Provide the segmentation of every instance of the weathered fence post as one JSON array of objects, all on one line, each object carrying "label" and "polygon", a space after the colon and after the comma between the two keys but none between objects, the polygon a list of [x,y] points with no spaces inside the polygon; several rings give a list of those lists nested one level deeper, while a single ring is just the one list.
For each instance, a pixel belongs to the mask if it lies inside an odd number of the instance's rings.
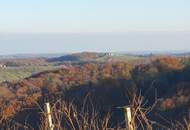
[{"label": "weathered fence post", "polygon": [[135,125],[132,119],[132,113],[131,106],[125,106],[121,107],[116,107],[119,109],[123,109],[125,119],[125,123],[126,125],[125,126],[126,130],[135,130],[135,126],[134,128]]},{"label": "weathered fence post", "polygon": [[50,103],[48,101],[46,104],[45,102],[45,106],[46,114],[47,114],[48,126],[49,130],[54,130],[54,126],[52,122],[52,118],[51,113]]},{"label": "weathered fence post", "polygon": [[124,110],[125,115],[126,129],[129,130],[134,130],[134,126],[132,125],[134,125],[132,121],[132,116],[131,107],[127,106],[123,108]]}]

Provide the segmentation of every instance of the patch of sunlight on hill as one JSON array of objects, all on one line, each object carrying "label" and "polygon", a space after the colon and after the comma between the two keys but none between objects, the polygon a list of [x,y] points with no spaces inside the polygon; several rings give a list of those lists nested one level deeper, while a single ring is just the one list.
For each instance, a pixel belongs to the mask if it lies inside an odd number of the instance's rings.
[{"label": "patch of sunlight on hill", "polygon": [[1,67],[0,72],[0,82],[7,81],[15,81],[31,76],[32,74],[48,70],[56,69],[58,67],[52,66],[23,66],[21,67],[10,67],[4,68],[2,69]]}]

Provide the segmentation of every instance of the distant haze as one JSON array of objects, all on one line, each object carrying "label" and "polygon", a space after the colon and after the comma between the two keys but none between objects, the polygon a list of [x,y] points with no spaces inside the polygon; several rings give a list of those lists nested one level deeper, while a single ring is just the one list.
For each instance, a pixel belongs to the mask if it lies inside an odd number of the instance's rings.
[{"label": "distant haze", "polygon": [[127,33],[0,33],[0,54],[11,54],[30,53],[34,54],[37,53],[63,53],[78,52],[85,51],[108,52],[122,52],[155,51],[190,51],[190,32],[131,32]]},{"label": "distant haze", "polygon": [[162,51],[190,51],[190,0],[1,0],[0,5],[0,54],[17,54],[30,53],[34,54],[39,53],[65,53],[86,51],[107,52],[117,52]]}]

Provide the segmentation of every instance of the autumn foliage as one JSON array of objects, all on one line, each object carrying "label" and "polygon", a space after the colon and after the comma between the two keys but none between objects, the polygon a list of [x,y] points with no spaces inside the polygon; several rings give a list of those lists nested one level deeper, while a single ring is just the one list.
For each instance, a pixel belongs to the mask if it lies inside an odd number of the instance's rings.
[{"label": "autumn foliage", "polygon": [[[160,57],[147,64],[134,64],[126,62],[117,62],[95,63],[87,63],[82,65],[78,64],[66,66],[62,68],[55,70],[42,72],[17,82],[5,82],[0,84],[0,91],[6,88],[6,94],[0,97],[0,103],[2,107],[0,109],[0,121],[12,118],[19,112],[20,112],[25,108],[31,108],[37,105],[46,96],[52,97],[57,95],[66,96],[69,98],[63,97],[69,100],[77,96],[78,102],[73,102],[80,106],[80,100],[84,100],[83,96],[91,92],[92,94],[92,100],[98,103],[102,106],[103,111],[107,110],[112,107],[116,107],[118,105],[125,105],[129,103],[125,97],[124,91],[130,91],[130,93],[136,92],[141,93],[144,98],[148,99],[147,105],[151,105],[156,102],[157,102],[154,112],[159,113],[164,115],[166,111],[170,111],[168,115],[167,115],[169,119],[176,119],[179,117],[185,117],[190,107],[190,68],[181,58],[167,57]],[[158,120],[161,119],[153,114],[149,116]],[[177,110],[179,113],[174,115]],[[186,112],[179,112],[183,110]]]}]

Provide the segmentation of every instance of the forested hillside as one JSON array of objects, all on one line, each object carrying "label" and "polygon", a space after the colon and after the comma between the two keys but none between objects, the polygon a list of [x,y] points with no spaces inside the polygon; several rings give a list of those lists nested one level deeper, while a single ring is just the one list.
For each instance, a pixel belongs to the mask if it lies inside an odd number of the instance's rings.
[{"label": "forested hillside", "polygon": [[[82,107],[87,95],[88,95],[95,108],[102,114],[121,106],[130,105],[130,98],[134,95],[138,95],[144,97],[145,107],[155,105],[152,111],[147,115],[149,119],[160,123],[167,126],[171,125],[164,120],[173,121],[177,120],[182,122],[184,118],[188,118],[188,114],[190,109],[190,73],[189,58],[161,57],[151,61],[150,63],[135,64],[127,62],[117,62],[95,63],[87,63],[83,65],[71,65],[55,70],[42,72],[17,82],[4,82],[0,84],[0,103],[2,107],[0,109],[1,113],[0,117],[1,125],[5,125],[7,120],[13,119],[21,123],[21,124],[25,122],[24,118],[26,117],[29,124],[36,128],[35,124],[40,122],[40,118],[38,114],[40,110],[38,109],[39,105],[43,105],[44,101],[48,99],[51,103],[59,99],[63,99],[65,101],[74,103],[78,108]],[[26,116],[32,111],[34,116]],[[31,109],[31,111],[26,113],[25,109]]]}]

